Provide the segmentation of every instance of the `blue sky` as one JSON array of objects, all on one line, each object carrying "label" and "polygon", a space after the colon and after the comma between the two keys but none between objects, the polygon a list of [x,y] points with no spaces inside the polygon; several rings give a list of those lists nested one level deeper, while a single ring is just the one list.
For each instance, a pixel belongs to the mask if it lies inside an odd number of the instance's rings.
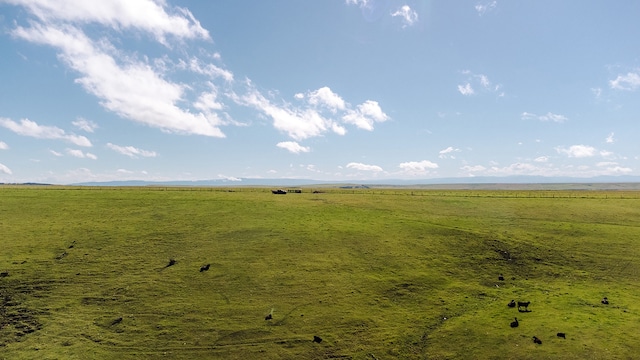
[{"label": "blue sky", "polygon": [[632,0],[556,1],[334,0],[312,1],[286,0],[261,1],[133,0],[0,0],[0,182],[45,182],[59,184],[90,181],[137,180],[153,181],[258,178],[296,178],[340,181],[522,175],[588,177],[603,175],[640,175],[640,2]]}]

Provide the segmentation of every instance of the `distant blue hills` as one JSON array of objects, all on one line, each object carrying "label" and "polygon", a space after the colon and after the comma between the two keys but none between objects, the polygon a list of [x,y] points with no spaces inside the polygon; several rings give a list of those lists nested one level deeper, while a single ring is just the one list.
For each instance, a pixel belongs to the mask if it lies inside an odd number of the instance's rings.
[{"label": "distant blue hills", "polygon": [[364,180],[354,181],[330,181],[307,179],[284,178],[276,179],[252,178],[241,178],[237,180],[219,179],[187,181],[182,180],[176,181],[147,181],[141,180],[73,183],[67,185],[82,186],[191,186],[195,187],[218,186],[228,187],[233,186],[258,186],[281,187],[310,186],[354,186],[358,185],[375,186],[421,186],[450,185],[525,184],[619,184],[623,183],[630,184],[638,183],[640,189],[640,176],[603,176],[587,178],[530,176],[508,176],[506,177],[473,177],[418,179],[405,180],[399,179]]}]

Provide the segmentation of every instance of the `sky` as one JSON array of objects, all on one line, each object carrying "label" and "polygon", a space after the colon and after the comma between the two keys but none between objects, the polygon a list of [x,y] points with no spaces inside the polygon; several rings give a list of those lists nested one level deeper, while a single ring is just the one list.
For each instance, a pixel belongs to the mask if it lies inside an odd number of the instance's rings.
[{"label": "sky", "polygon": [[603,175],[640,175],[640,2],[633,0],[529,0],[517,1],[495,0],[269,0],[201,1],[197,0],[0,0],[0,183],[38,182],[60,184],[97,181],[138,180],[154,181],[221,180],[241,183],[241,178],[287,178],[332,181],[352,181],[524,175],[586,178]]}]

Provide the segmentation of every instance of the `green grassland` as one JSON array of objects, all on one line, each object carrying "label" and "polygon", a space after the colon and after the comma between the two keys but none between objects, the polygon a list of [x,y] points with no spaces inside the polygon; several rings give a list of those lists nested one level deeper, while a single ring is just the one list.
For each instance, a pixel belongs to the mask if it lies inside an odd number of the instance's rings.
[{"label": "green grassland", "polygon": [[[640,355],[640,192],[512,191],[324,189],[319,194],[305,188],[301,194],[272,195],[269,189],[169,188],[88,188],[0,186],[0,342],[0,359],[211,359],[615,359],[630,359]],[[505,306],[512,299],[532,302],[527,313]],[[544,341],[541,345],[533,344],[533,335]],[[515,316],[520,327],[509,327]],[[566,339],[556,337],[557,332],[566,332]],[[199,271],[204,264],[210,264],[209,271]],[[602,297],[608,297],[610,305],[601,304]]]}]

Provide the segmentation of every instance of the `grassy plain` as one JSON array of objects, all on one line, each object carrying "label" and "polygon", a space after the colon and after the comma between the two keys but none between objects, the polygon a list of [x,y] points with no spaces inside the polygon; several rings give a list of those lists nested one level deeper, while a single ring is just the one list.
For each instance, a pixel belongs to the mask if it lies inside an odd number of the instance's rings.
[{"label": "grassy plain", "polygon": [[[640,192],[381,190],[338,191],[330,188],[316,194],[305,188],[301,194],[272,195],[268,189],[117,188],[11,187],[0,187],[0,340],[0,359],[159,359],[323,359],[330,358],[361,359],[631,359],[640,352]],[[512,299],[531,302],[530,311],[521,313],[505,305]],[[519,328],[508,326],[515,316],[519,318]],[[542,346],[531,342],[534,335],[543,340]],[[199,271],[203,264],[211,264],[209,271]],[[558,338],[556,332],[566,332],[566,339]],[[606,295],[609,305],[599,303]]]}]

